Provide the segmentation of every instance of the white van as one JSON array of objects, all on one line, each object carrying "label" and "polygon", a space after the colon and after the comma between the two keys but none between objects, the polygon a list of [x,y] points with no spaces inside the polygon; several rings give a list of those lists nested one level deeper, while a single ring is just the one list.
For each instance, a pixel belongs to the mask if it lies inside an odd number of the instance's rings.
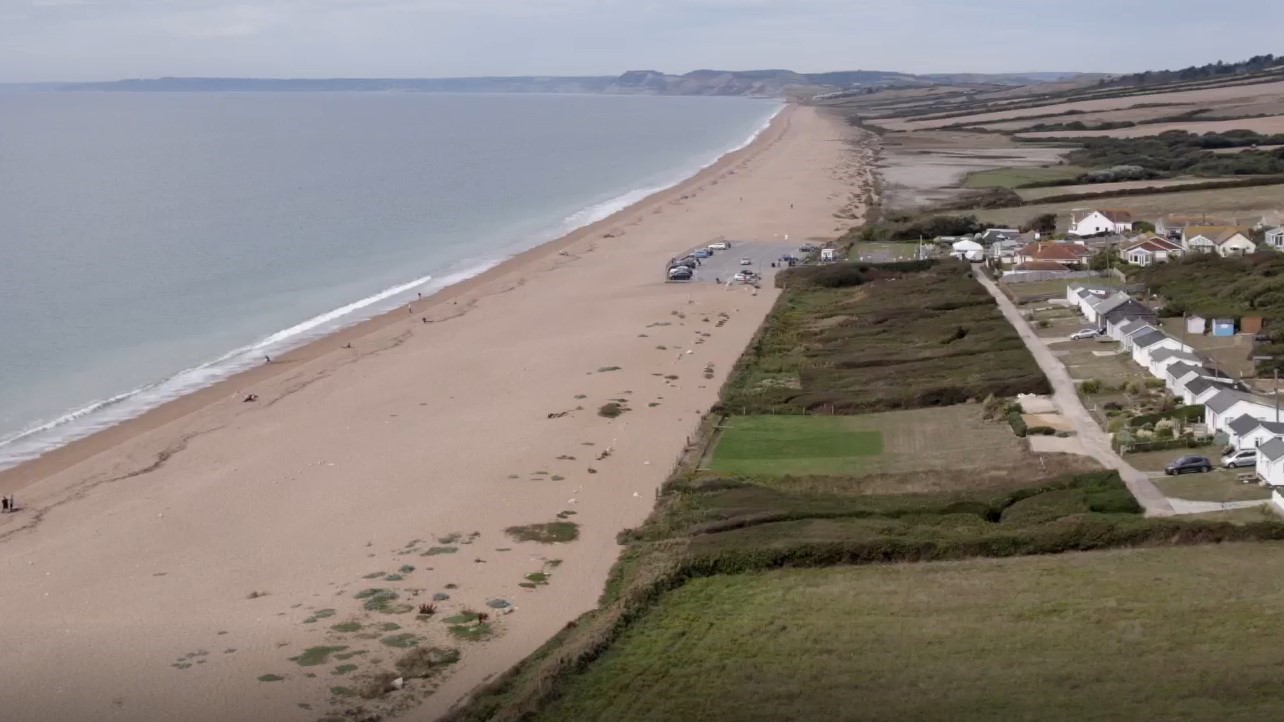
[{"label": "white van", "polygon": [[711,250],[725,250],[729,248],[730,244],[725,241],[720,241],[711,244],[707,247]]}]

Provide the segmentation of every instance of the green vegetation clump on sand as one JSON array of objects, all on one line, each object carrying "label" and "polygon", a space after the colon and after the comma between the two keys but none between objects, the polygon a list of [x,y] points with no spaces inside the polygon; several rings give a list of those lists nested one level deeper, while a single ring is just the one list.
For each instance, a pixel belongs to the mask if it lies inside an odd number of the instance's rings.
[{"label": "green vegetation clump on sand", "polygon": [[720,410],[738,414],[794,414],[816,412],[843,414],[953,404],[995,396],[1050,392],[1050,386],[1024,344],[985,290],[973,279],[967,263],[922,261],[880,265],[840,264],[792,269],[779,275],[778,280],[785,290],[758,337],[738,364],[725,388]]},{"label": "green vegetation clump on sand", "polygon": [[565,521],[542,523],[509,527],[504,531],[516,541],[533,541],[547,544],[572,542],[579,537],[579,525],[573,522]]}]

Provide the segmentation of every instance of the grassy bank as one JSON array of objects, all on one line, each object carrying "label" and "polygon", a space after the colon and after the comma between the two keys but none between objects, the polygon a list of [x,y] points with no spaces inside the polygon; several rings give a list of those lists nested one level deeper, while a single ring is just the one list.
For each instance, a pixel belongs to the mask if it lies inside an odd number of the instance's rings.
[{"label": "grassy bank", "polygon": [[[671,593],[630,627],[601,659],[567,683],[564,694],[535,719],[637,721],[831,719],[839,708],[843,720],[1148,719],[1183,720],[1256,720],[1273,718],[1277,700],[1275,672],[1284,655],[1267,631],[1284,622],[1284,592],[1274,580],[1284,569],[1284,545],[1272,544],[1089,553],[1066,556],[890,566],[790,569],[698,579]],[[1174,649],[1199,650],[1198,654],[1173,654]]]}]

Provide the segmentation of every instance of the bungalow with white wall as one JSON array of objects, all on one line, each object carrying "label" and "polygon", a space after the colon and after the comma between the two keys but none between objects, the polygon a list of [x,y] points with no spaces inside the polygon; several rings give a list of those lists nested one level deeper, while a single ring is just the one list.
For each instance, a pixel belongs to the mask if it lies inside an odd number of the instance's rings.
[{"label": "bungalow with white wall", "polygon": [[1192,226],[1184,229],[1182,244],[1185,251],[1197,253],[1216,253],[1224,257],[1248,255],[1255,252],[1256,246],[1240,228],[1232,226]]},{"label": "bungalow with white wall", "polygon": [[[1255,471],[1257,477],[1268,485],[1277,489],[1284,486],[1284,439],[1274,438],[1257,447],[1258,451]],[[1272,503],[1278,503],[1278,490],[1272,497]]]},{"label": "bungalow with white wall", "polygon": [[1068,233],[1075,236],[1088,236],[1106,233],[1113,234],[1121,234],[1132,230],[1133,220],[1131,211],[1112,209],[1095,210],[1091,209],[1076,209],[1071,212],[1071,221]]},{"label": "bungalow with white wall", "polygon": [[1104,295],[1094,295],[1085,300],[1081,310],[1086,320],[1090,323],[1100,327],[1102,317],[1108,312],[1129,301],[1130,297],[1126,293],[1114,292]]},{"label": "bungalow with white wall", "polygon": [[1143,304],[1131,299],[1102,313],[1098,323],[1098,327],[1108,332],[1112,324],[1116,326],[1126,320],[1139,320],[1151,325],[1158,327],[1159,325],[1156,311]]},{"label": "bungalow with white wall", "polygon": [[[1284,422],[1258,420],[1246,415],[1240,419],[1251,419],[1251,426],[1248,430],[1238,434],[1238,440],[1236,444],[1237,449],[1257,448],[1272,439],[1284,437]],[[1238,425],[1242,428],[1248,425],[1248,421]]]},{"label": "bungalow with white wall", "polygon": [[1162,335],[1162,331],[1148,324],[1144,324],[1135,330],[1129,332],[1120,340],[1124,350],[1130,353],[1133,351],[1135,342],[1139,336],[1147,336],[1152,333],[1158,333]]},{"label": "bungalow with white wall", "polygon": [[1145,319],[1131,318],[1123,318],[1112,321],[1108,321],[1106,327],[1106,335],[1113,340],[1121,342],[1131,334],[1150,324]]},{"label": "bungalow with white wall", "polygon": [[1279,227],[1266,231],[1264,241],[1265,245],[1278,250],[1284,251],[1284,227]]},{"label": "bungalow with white wall", "polygon": [[1273,400],[1267,399],[1231,389],[1223,389],[1212,395],[1205,403],[1205,423],[1210,433],[1227,432],[1230,421],[1246,414],[1262,420],[1273,420],[1275,411]]},{"label": "bungalow with white wall", "polygon": [[1151,236],[1132,243],[1121,250],[1121,256],[1130,264],[1140,266],[1148,266],[1158,263],[1163,263],[1178,257],[1183,253],[1183,247],[1177,242],[1156,236]]},{"label": "bungalow with white wall", "polygon": [[[1151,371],[1152,355],[1163,349],[1169,349],[1181,351],[1191,351],[1190,347],[1171,337],[1159,330],[1148,332],[1132,336],[1131,354],[1134,362],[1146,369]],[[1152,371],[1152,375],[1161,376]]]},{"label": "bungalow with white wall", "polygon": [[1189,365],[1202,363],[1202,359],[1191,351],[1189,346],[1177,347],[1167,347],[1151,351],[1147,367],[1151,375],[1159,379],[1167,380],[1169,367],[1180,363]]}]

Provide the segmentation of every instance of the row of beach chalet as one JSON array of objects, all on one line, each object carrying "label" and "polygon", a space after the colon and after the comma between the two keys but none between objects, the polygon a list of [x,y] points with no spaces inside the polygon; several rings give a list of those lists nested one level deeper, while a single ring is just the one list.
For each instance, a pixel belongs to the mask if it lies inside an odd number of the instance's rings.
[{"label": "row of beach chalet", "polygon": [[1070,213],[1067,232],[1056,238],[1017,229],[995,228],[971,237],[941,237],[936,242],[951,244],[954,257],[977,262],[985,260],[1014,274],[1086,271],[1098,253],[1106,252],[1121,265],[1146,266],[1170,261],[1189,254],[1215,254],[1227,257],[1249,255],[1268,248],[1284,252],[1284,219],[1272,217],[1221,219],[1198,214],[1172,214],[1146,219],[1137,218],[1131,211],[1118,209],[1078,209]]},{"label": "row of beach chalet", "polygon": [[[1284,507],[1284,419],[1277,397],[1254,394],[1202,356],[1191,346],[1165,332],[1160,324],[1155,310],[1117,289],[1074,283],[1067,287],[1066,298],[1101,335],[1119,344],[1119,348],[1154,378],[1163,381],[1167,391],[1185,405],[1204,406],[1203,434],[1236,450],[1257,449],[1256,478],[1274,489],[1276,503]],[[1217,319],[1211,324],[1214,335],[1234,334],[1234,319]],[[1206,331],[1206,319],[1191,317],[1186,320],[1188,332],[1201,334]]]}]

